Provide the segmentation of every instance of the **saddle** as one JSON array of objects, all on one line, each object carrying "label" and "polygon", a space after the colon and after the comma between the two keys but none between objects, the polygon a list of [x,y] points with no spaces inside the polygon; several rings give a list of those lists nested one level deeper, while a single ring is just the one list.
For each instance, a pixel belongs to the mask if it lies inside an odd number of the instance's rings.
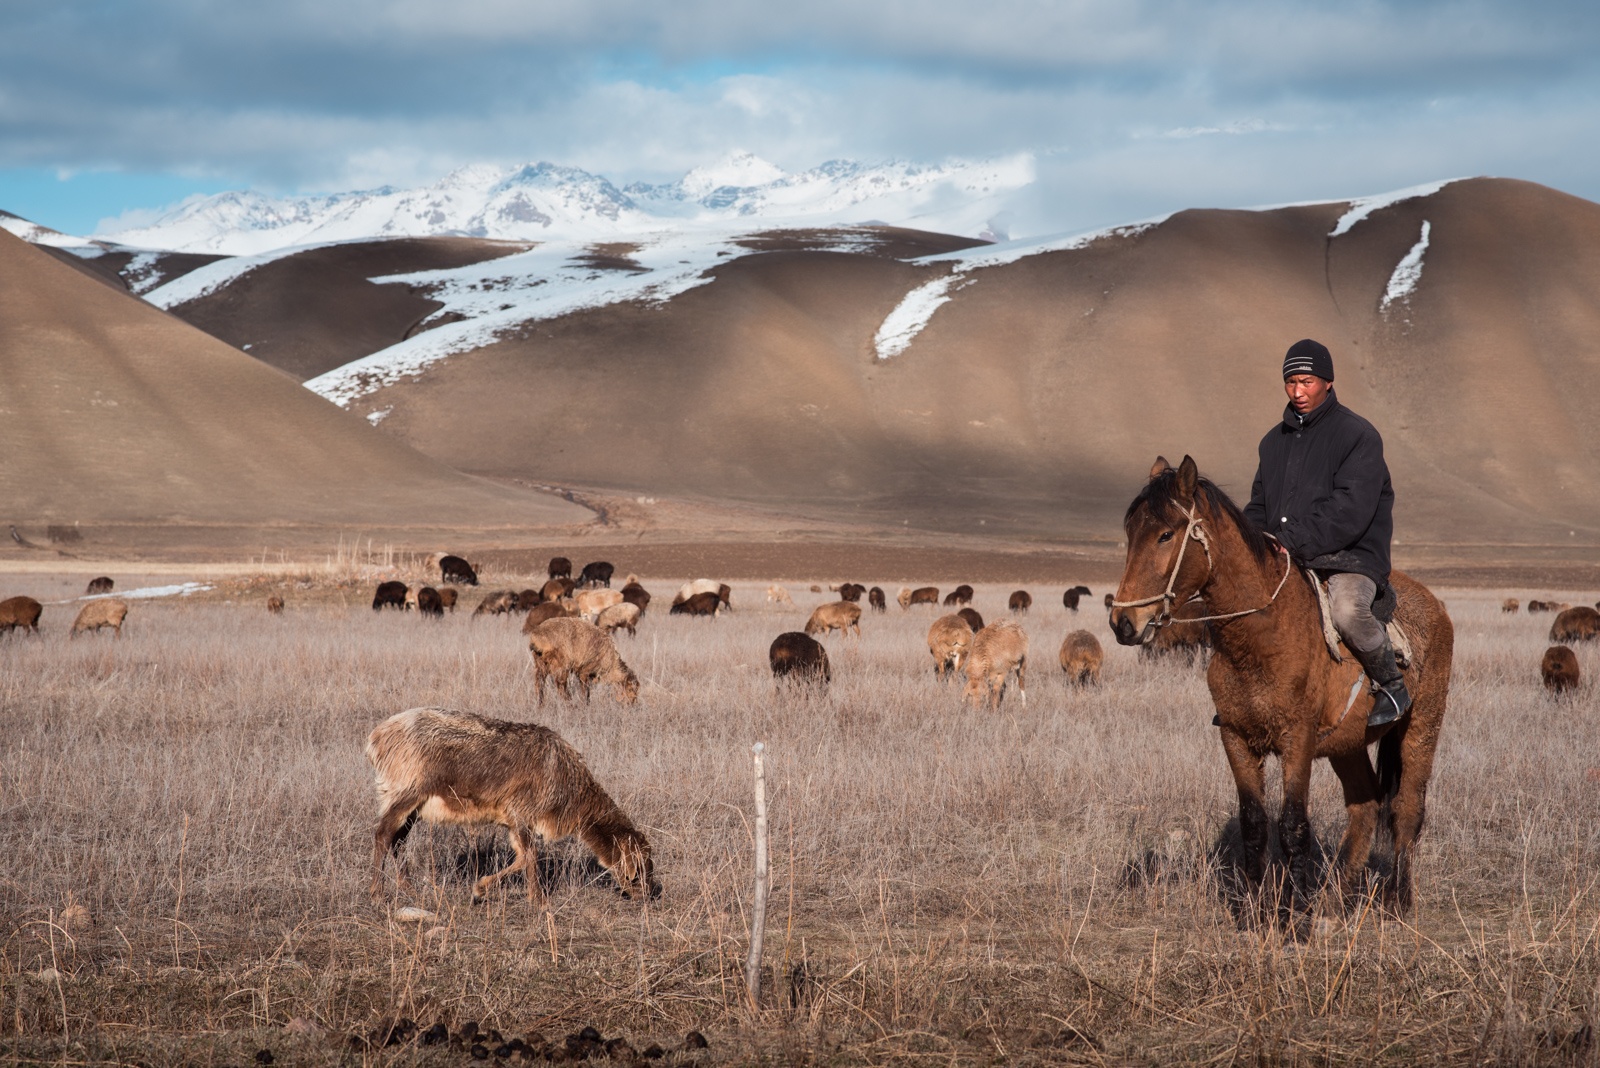
[{"label": "saddle", "polygon": [[[1372,607],[1374,617],[1384,624],[1390,642],[1394,650],[1397,666],[1403,669],[1411,664],[1412,650],[1408,636],[1395,618],[1397,596],[1392,586],[1386,582],[1380,585]],[[1334,662],[1341,663],[1344,657],[1339,650],[1342,640],[1332,621],[1330,599],[1324,579],[1313,569],[1305,567],[1303,571],[1315,592],[1326,646]]]}]

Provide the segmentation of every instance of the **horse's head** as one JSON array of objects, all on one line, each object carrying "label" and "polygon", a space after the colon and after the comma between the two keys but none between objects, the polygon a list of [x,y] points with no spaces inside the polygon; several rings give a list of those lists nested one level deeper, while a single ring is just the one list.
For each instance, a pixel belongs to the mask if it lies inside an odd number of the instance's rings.
[{"label": "horse's head", "polygon": [[1159,455],[1151,469],[1149,481],[1127,510],[1124,523],[1127,546],[1125,567],[1108,619],[1119,645],[1137,645],[1148,641],[1170,620],[1173,609],[1194,597],[1209,575],[1209,556],[1202,540],[1205,536],[1197,522],[1201,518],[1200,479],[1195,461],[1187,455],[1176,470]]}]

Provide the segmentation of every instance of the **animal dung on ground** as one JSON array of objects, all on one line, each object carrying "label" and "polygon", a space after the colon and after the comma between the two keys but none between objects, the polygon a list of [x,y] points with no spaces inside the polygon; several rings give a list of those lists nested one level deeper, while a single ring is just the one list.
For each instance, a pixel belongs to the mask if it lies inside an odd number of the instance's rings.
[{"label": "animal dung on ground", "polygon": [[1084,630],[1074,630],[1066,635],[1059,652],[1059,663],[1071,683],[1078,685],[1090,684],[1098,685],[1104,658],[1102,646],[1092,633]]},{"label": "animal dung on ground", "polygon": [[1557,642],[1588,641],[1600,637],[1600,611],[1587,606],[1565,608],[1557,616],[1552,625],[1548,636],[1550,641]]},{"label": "animal dung on ground", "polygon": [[[593,778],[578,751],[547,727],[434,708],[414,708],[391,717],[372,730],[364,750],[375,772],[381,812],[374,831],[374,858],[370,891],[375,898],[382,895],[384,861],[399,849],[415,820],[464,825],[498,825],[507,828],[515,859],[507,867],[478,879],[472,888],[475,899],[508,875],[522,873],[530,903],[543,897],[536,873],[540,839],[549,844],[574,835],[592,851],[625,895],[659,896],[660,884],[654,879],[650,843]],[[400,884],[407,885],[405,865],[397,862]]]},{"label": "animal dung on ground", "polygon": [[1566,645],[1555,645],[1546,650],[1541,661],[1541,675],[1544,686],[1553,693],[1560,694],[1575,689],[1580,682],[1580,667],[1574,651]]},{"label": "animal dung on ground", "polygon": [[859,605],[845,601],[823,603],[814,610],[805,626],[804,631],[806,635],[827,634],[836,629],[847,635],[853,632],[856,636],[860,636],[859,623],[861,612]]},{"label": "animal dung on ground", "polygon": [[790,631],[777,636],[769,647],[769,661],[774,678],[781,681],[786,679],[798,683],[828,684],[831,680],[831,671],[826,649],[808,634]]},{"label": "animal dung on ground", "polygon": [[128,605],[120,599],[106,599],[89,602],[81,609],[71,628],[70,636],[74,638],[80,633],[88,631],[98,631],[106,626],[112,628],[115,637],[120,639],[122,626],[128,611]]}]

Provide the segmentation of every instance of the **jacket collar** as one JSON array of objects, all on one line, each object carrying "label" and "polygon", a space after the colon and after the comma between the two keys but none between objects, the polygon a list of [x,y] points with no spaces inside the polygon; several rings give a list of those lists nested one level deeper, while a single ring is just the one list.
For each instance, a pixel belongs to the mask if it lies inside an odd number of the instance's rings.
[{"label": "jacket collar", "polygon": [[1334,410],[1340,407],[1335,390],[1330,388],[1327,400],[1302,419],[1292,405],[1286,404],[1282,423],[1288,430],[1295,431],[1311,428],[1325,419]]}]

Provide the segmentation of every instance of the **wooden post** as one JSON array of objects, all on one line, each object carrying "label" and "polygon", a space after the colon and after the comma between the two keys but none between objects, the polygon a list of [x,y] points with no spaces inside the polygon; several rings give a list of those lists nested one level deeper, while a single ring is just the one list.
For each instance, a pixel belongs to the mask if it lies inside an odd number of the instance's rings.
[{"label": "wooden post", "polygon": [[768,894],[768,860],[767,823],[763,753],[764,743],[753,744],[755,784],[755,883],[751,925],[751,941],[745,971],[750,1006],[753,1011],[760,1011],[761,960]]}]

